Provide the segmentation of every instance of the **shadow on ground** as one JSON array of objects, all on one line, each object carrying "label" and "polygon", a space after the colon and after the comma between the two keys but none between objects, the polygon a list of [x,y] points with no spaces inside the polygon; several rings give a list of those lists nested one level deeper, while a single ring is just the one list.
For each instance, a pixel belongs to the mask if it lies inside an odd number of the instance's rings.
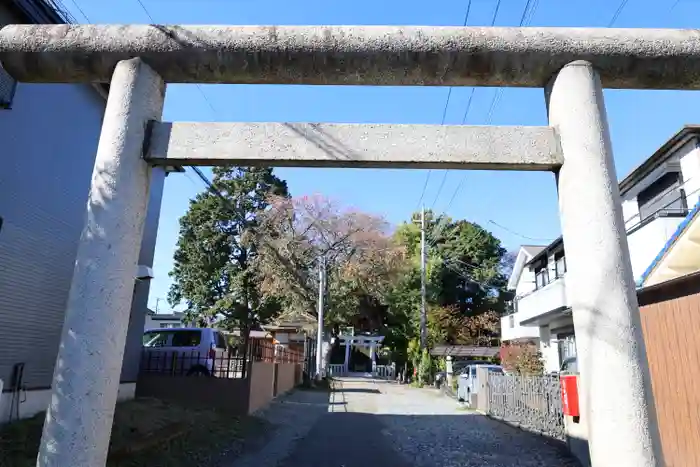
[{"label": "shadow on ground", "polygon": [[261,416],[278,428],[266,437],[265,442],[257,445],[255,452],[251,451],[226,467],[402,467],[578,467],[563,444],[506,425],[478,414],[462,411],[452,400],[419,390],[410,390],[374,385],[374,390],[357,390],[362,388],[338,388],[323,399],[323,393],[298,391],[275,403]]},{"label": "shadow on ground", "polygon": [[344,389],[338,389],[333,391],[336,392],[341,392],[347,394],[357,393],[366,394],[379,394],[382,392],[381,391],[377,389],[357,388],[342,388]]}]

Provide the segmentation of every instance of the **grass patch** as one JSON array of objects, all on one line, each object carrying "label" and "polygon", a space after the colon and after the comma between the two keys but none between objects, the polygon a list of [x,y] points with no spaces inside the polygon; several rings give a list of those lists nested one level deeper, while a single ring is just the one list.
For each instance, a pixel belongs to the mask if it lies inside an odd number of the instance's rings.
[{"label": "grass patch", "polygon": [[[267,426],[263,420],[253,417],[236,417],[208,408],[192,408],[154,399],[137,399],[117,404],[115,414],[107,467],[188,467],[205,466],[216,460],[225,451],[236,451],[242,449],[245,440],[265,433]],[[41,413],[34,417],[0,427],[0,467],[32,467],[36,465],[36,460],[45,414]]]}]

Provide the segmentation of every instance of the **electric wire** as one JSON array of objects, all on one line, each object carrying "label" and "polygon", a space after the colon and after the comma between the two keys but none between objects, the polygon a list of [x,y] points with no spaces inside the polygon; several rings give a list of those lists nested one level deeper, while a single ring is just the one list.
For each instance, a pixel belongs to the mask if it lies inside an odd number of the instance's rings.
[{"label": "electric wire", "polygon": [[[431,175],[433,169],[429,169],[427,173],[423,188],[415,210],[417,210],[420,206],[424,198]],[[441,125],[445,124],[447,112],[449,105],[453,89],[451,85],[448,90],[447,98],[444,107],[441,121]],[[472,0],[468,0],[466,11],[463,23],[463,27],[466,27],[469,17],[471,10]],[[447,170],[442,180],[438,194],[445,182]],[[501,0],[498,0],[500,4]]]}]

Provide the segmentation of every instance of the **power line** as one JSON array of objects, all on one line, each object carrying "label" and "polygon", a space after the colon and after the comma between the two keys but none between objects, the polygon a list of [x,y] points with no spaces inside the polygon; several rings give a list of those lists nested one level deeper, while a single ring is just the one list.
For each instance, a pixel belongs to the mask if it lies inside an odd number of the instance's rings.
[{"label": "power line", "polygon": [[[434,208],[444,187],[450,169],[446,169],[444,173],[435,197],[431,206],[431,210]],[[462,124],[465,124],[473,99],[475,88],[472,87],[465,111],[462,120]],[[501,4],[501,0],[497,0],[496,7],[495,7],[491,23],[491,27],[494,27]],[[468,4],[467,11],[465,18],[464,25],[466,26],[471,6],[471,0]],[[454,196],[451,199],[450,203],[446,209],[449,209]],[[442,123],[444,124],[444,114]],[[531,0],[528,0],[528,6],[529,4]],[[445,112],[446,114],[447,107],[446,106]]]},{"label": "power line", "polygon": [[622,0],[620,4],[615,12],[608,25],[608,27],[612,27],[617,20],[627,4],[629,0]]},{"label": "power line", "polygon": [[[540,238],[530,237],[523,235],[497,223],[490,219],[489,222],[512,234],[528,240],[539,241],[544,241],[551,242],[551,240]],[[531,20],[540,0],[535,0],[529,15],[526,15],[528,7],[532,0],[528,0],[521,18],[521,27],[526,19],[527,18],[528,25]],[[608,27],[612,27],[615,23],[626,6],[629,0],[622,0],[609,22]],[[493,111],[497,102],[496,101],[497,96],[500,100],[500,96],[496,94],[492,103],[487,119],[487,124],[489,124],[493,115]],[[502,91],[501,87],[498,91]]]},{"label": "power line", "polygon": [[155,21],[151,15],[142,1],[143,0],[137,0],[142,9],[149,18],[151,22],[151,24],[155,24]]},{"label": "power line", "polygon": [[[88,16],[77,2],[76,0],[71,0],[71,2],[85,19],[89,23],[91,22]],[[66,10],[64,14],[70,15],[70,13],[64,8]]]},{"label": "power line", "polygon": [[[453,89],[450,85],[448,92],[447,97],[443,111],[441,122],[441,126],[445,124],[447,112]],[[416,209],[420,206],[422,202],[425,195],[428,184],[432,171],[432,169],[429,169],[426,178]],[[469,0],[468,2],[466,11],[463,23],[463,27],[466,27],[471,10],[472,0]],[[444,185],[446,177],[448,171],[446,170],[441,183],[438,193],[435,200],[433,203],[434,206],[436,200],[439,195],[441,190]]]},{"label": "power line", "polygon": [[489,220],[488,222],[504,230],[505,231],[517,236],[528,240],[539,241],[543,241],[548,243],[552,243],[552,239],[548,239],[535,237],[531,237],[524,235],[521,234],[515,231],[492,220]]},{"label": "power line", "polygon": [[[203,89],[199,83],[195,83],[195,85],[199,91],[206,103],[213,113],[216,118],[217,112],[214,106],[205,93]],[[150,20],[152,24],[156,23],[153,17],[150,13],[145,5],[142,0],[136,0],[139,4],[141,8]],[[74,1],[76,0],[71,0]]]},{"label": "power line", "polygon": [[[467,176],[466,172],[453,192],[447,205],[445,211],[449,210],[464,182]],[[475,88],[472,88],[465,112],[463,118],[462,123],[465,123],[472,104]],[[498,13],[500,9],[501,0],[497,0],[496,6],[494,10],[491,22],[491,27],[494,27],[496,22]],[[522,26],[527,17],[528,8],[529,8],[532,0],[527,0],[521,19],[520,26]],[[497,92],[490,106],[489,114],[492,115],[495,108],[495,104],[501,97],[497,97],[502,88],[497,91]],[[529,17],[528,21],[533,17],[536,4],[534,4]],[[442,187],[449,171],[449,168],[445,173],[441,186]],[[441,190],[439,190],[434,202],[433,206],[435,205]],[[487,124],[490,124],[490,116],[489,116]]]},{"label": "power line", "polygon": [[[527,14],[532,0],[527,0],[520,22],[521,27],[527,18],[528,24],[533,15],[539,0],[535,0],[535,4],[533,4],[533,8],[529,10],[530,14]],[[501,87],[495,94],[489,109],[487,120],[487,125],[490,124],[495,109],[501,97],[503,89]],[[455,189],[444,211],[449,210],[464,182],[467,176],[466,172]],[[462,124],[466,123],[473,99],[475,88],[472,88],[462,121]],[[445,171],[440,187],[431,207],[431,209],[434,207],[445,183],[449,169]],[[498,13],[500,8],[501,0],[498,0],[494,11],[491,23],[491,27],[495,26]]]}]

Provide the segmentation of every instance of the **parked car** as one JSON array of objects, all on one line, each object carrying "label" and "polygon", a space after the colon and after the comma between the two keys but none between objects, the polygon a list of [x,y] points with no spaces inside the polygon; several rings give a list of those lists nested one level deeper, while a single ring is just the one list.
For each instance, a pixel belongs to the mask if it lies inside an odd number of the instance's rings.
[{"label": "parked car", "polygon": [[472,404],[472,395],[478,393],[479,384],[477,368],[485,368],[490,372],[498,374],[504,374],[503,368],[499,365],[487,364],[474,364],[467,366],[459,377],[458,386],[457,397],[460,402],[467,402],[468,406]]},{"label": "parked car", "polygon": [[224,358],[227,351],[227,342],[222,333],[215,329],[209,328],[165,328],[145,331],[143,335],[143,348],[141,366],[142,371],[149,372],[184,374],[190,376],[215,376],[223,364],[231,360]]}]

